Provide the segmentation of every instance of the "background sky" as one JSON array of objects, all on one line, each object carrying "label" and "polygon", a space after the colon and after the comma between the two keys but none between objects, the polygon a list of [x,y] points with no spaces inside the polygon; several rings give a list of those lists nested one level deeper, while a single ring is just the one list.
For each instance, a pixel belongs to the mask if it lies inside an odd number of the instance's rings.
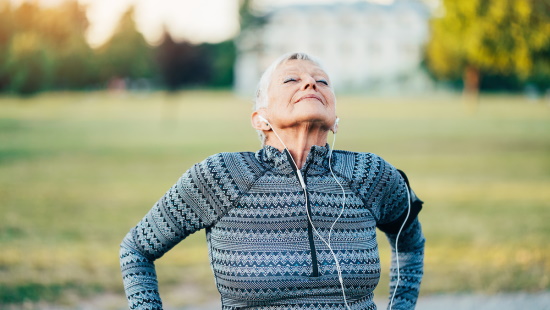
[{"label": "background sky", "polygon": [[[127,10],[130,5],[135,5],[135,17],[138,30],[142,32],[148,42],[155,45],[160,39],[165,26],[176,40],[185,39],[195,43],[207,42],[214,43],[223,41],[235,36],[239,30],[239,24],[238,13],[240,0],[115,0],[77,0],[87,7],[87,15],[91,24],[88,30],[87,37],[89,43],[93,46],[99,46],[109,38],[121,15]],[[278,6],[302,3],[328,3],[366,1],[381,3],[390,3],[395,0],[261,0],[255,0],[254,4],[259,11],[268,10]],[[66,0],[37,0],[45,5],[55,5]],[[10,0],[14,3],[20,3],[28,0]]]}]

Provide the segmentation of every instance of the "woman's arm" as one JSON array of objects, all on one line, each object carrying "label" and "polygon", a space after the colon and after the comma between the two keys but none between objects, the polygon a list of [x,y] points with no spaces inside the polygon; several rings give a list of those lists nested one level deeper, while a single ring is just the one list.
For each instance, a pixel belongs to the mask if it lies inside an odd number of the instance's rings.
[{"label": "woman's arm", "polygon": [[213,223],[217,215],[214,209],[210,207],[212,201],[204,188],[208,185],[204,178],[207,173],[199,163],[185,173],[166,193],[145,216],[125,237],[120,246],[120,261],[125,291],[128,299],[129,309],[162,309],[162,303],[159,294],[154,262],[174,246],[189,235]]},{"label": "woman's arm", "polygon": [[414,309],[419,293],[423,272],[424,245],[425,241],[417,215],[421,209],[423,203],[410,188],[406,175],[392,167],[389,167],[387,190],[385,197],[385,201],[380,210],[380,220],[377,227],[385,232],[392,249],[392,261],[390,271],[390,302],[387,309],[396,310]]},{"label": "woman's arm", "polygon": [[[400,233],[396,248],[396,240],[397,234],[386,234],[392,249],[392,259],[390,271],[390,303],[387,309],[396,310],[414,309],[419,293],[423,272],[424,244],[424,239],[419,221],[416,218],[411,224]],[[397,252],[399,260],[399,284],[397,281],[397,259]],[[395,292],[397,283],[397,290]]]},{"label": "woman's arm", "polygon": [[155,267],[153,260],[149,258],[139,250],[136,249],[136,242],[133,236],[134,232],[129,232],[124,239],[120,247],[120,262],[125,292],[128,300],[129,309],[162,309],[162,302],[158,290],[158,286]]}]

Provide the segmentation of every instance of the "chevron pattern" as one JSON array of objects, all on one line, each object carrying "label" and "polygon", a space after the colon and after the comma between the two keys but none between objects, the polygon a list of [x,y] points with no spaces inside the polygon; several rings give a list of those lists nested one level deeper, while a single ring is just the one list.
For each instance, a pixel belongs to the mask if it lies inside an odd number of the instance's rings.
[{"label": "chevron pattern", "polygon": [[[206,229],[210,261],[224,310],[243,309],[345,309],[335,261],[328,247],[308,226],[305,197],[295,173],[285,154],[267,145],[256,153],[222,153],[214,155],[190,168],[128,234],[122,242],[120,259],[123,278],[130,309],[162,309],[153,262],[193,232]],[[330,244],[340,263],[346,296],[351,309],[376,309],[373,299],[373,292],[379,281],[380,269],[376,230],[376,225],[392,222],[405,212],[407,207],[405,182],[394,167],[374,154],[334,151],[331,162],[338,181],[343,185],[346,195],[344,212],[330,234]],[[328,241],[330,229],[342,208],[342,190],[330,173],[328,165],[329,147],[313,146],[302,170],[307,186],[308,204],[310,208],[313,225],[324,239]],[[393,309],[414,309],[422,277],[424,240],[419,222],[415,220],[401,235],[399,241],[400,282]],[[395,289],[397,271],[395,257],[392,262],[390,290]],[[396,235],[387,234],[387,238],[394,248]]]}]

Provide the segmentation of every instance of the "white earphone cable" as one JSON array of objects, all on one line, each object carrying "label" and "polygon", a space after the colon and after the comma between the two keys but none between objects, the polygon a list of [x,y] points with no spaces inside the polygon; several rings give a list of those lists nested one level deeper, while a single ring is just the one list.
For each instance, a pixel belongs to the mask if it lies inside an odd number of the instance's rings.
[{"label": "white earphone cable", "polygon": [[306,189],[306,185],[299,169],[289,150],[285,144],[275,130],[271,124],[264,118],[262,118],[271,128],[273,132],[281,143],[289,153],[291,159],[295,166],[297,170],[296,171],[303,189],[305,200],[306,212],[307,216],[312,228],[315,233],[319,238],[328,248],[335,261],[335,264],[338,275],[338,278],[341,288],[344,302],[348,310],[351,310],[347,302],[347,298],[345,292],[342,275],[341,268],[338,260],[330,244],[331,235],[334,227],[336,223],[342,215],[344,210],[346,197],[344,188],[338,180],[332,170],[331,164],[332,152],[335,142],[336,134],[333,135],[333,141],[331,149],[329,155],[329,167],[331,174],[342,190],[343,196],[342,208],[338,216],[331,226],[329,231],[328,238],[328,243],[321,235],[315,227],[308,209],[308,198]]},{"label": "white earphone cable", "polygon": [[[283,141],[268,121],[264,119],[271,128],[273,132],[289,154],[292,161],[297,170],[297,174],[304,192],[307,217],[315,233],[319,238],[329,249],[334,259],[345,305],[348,310],[350,309],[345,292],[341,269],[339,262],[331,246],[331,236],[334,226],[341,217],[344,211],[346,198],[345,191],[343,187],[336,177],[332,169],[332,152],[333,152],[336,139],[336,133],[334,133],[332,146],[329,155],[329,169],[334,179],[340,187],[343,195],[342,208],[338,216],[329,229],[328,241],[323,238],[313,224],[311,216],[307,207],[308,203],[308,199],[306,190],[306,186],[304,182],[300,171],[289,150]],[[395,287],[391,297],[389,306],[390,310],[393,308],[393,304],[400,281],[400,269],[399,258],[398,243],[400,235],[409,217],[411,209],[409,189],[405,183],[407,198],[407,202],[408,206],[407,210],[407,214],[397,234],[395,244],[396,259],[397,275],[397,279]]]},{"label": "white earphone cable", "polygon": [[405,183],[405,186],[407,194],[407,201],[408,205],[407,214],[397,234],[395,244],[396,259],[397,275],[397,279],[395,287],[391,297],[390,302],[389,309],[391,310],[393,306],[394,299],[399,285],[400,279],[400,269],[399,258],[398,243],[399,237],[409,217],[411,209],[410,199],[410,195],[408,186]]},{"label": "white earphone cable", "polygon": [[329,231],[329,235],[328,240],[330,244],[332,230],[337,221],[339,220],[343,213],[344,212],[346,197],[345,191],[343,187],[336,177],[332,169],[332,161],[331,163],[332,158],[332,154],[333,152],[336,139],[336,133],[334,133],[333,136],[333,140],[329,156],[329,168],[332,175],[334,179],[342,190],[343,199],[342,200],[342,208],[337,218],[333,224],[332,225]]},{"label": "white earphone cable", "polygon": [[343,299],[347,309],[351,309],[347,303],[347,298],[345,292],[342,275],[341,269],[337,258],[330,245],[331,241],[331,235],[334,227],[337,222],[341,217],[344,211],[345,207],[346,196],[344,188],[336,177],[332,169],[332,155],[336,139],[336,134],[334,131],[333,136],[333,140],[329,156],[329,168],[332,175],[334,179],[342,190],[343,199],[342,200],[342,207],[338,216],[331,226],[329,231],[328,240],[328,246],[335,260],[336,265],[339,279],[342,291]]}]

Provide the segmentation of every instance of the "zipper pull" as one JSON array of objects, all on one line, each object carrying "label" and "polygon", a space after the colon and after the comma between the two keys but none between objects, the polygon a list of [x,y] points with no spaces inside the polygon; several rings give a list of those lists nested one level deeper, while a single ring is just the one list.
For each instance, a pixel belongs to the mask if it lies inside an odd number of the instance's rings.
[{"label": "zipper pull", "polygon": [[300,170],[299,169],[295,170],[297,171],[298,178],[301,185],[304,190],[306,190],[306,185],[303,178]]}]

